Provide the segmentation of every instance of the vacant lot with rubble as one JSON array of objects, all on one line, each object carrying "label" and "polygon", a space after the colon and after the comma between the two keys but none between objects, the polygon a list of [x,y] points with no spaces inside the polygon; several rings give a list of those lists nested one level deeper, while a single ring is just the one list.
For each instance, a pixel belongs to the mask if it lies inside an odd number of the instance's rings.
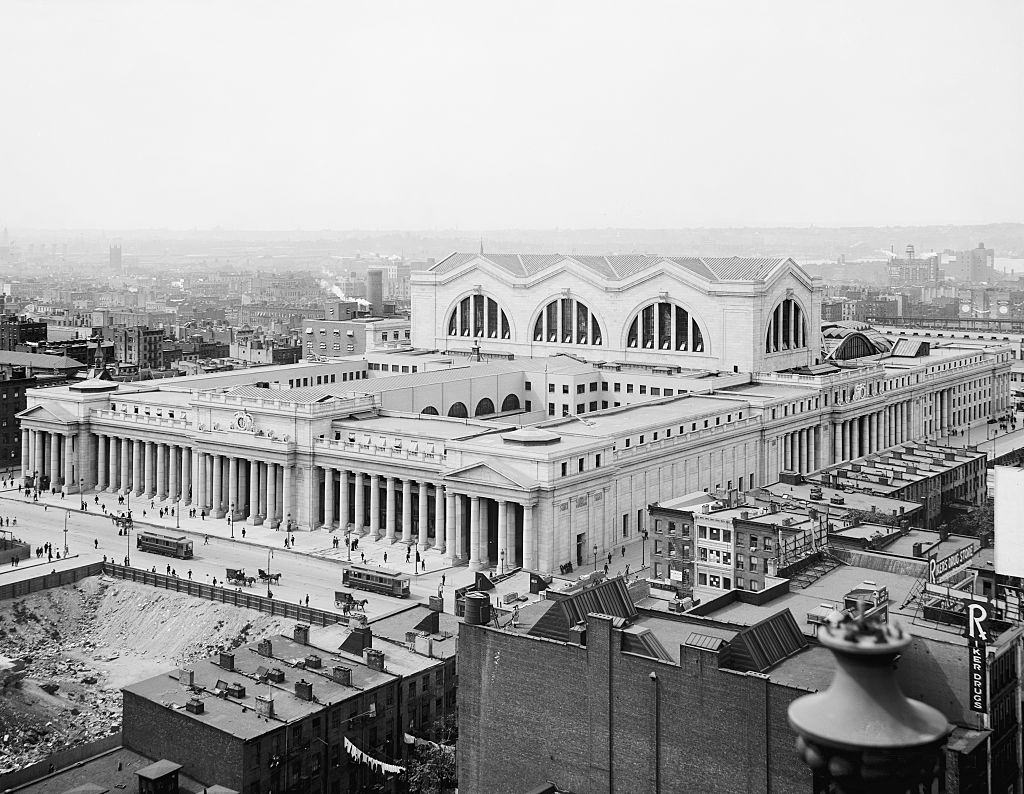
[{"label": "vacant lot with rubble", "polygon": [[0,774],[42,759],[56,750],[97,739],[120,730],[122,686],[287,629],[281,618],[128,582],[93,577],[71,586],[46,591],[18,600],[0,602]]}]

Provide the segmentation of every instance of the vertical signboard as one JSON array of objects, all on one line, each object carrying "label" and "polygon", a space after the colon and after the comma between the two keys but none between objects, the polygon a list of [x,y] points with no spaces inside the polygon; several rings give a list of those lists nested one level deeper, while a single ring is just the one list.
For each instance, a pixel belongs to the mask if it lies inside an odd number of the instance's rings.
[{"label": "vertical signboard", "polygon": [[994,554],[995,569],[998,575],[1024,577],[1024,524],[1020,520],[1024,512],[1024,468],[1005,466],[995,466],[994,527],[995,531]]},{"label": "vertical signboard", "polygon": [[987,671],[987,647],[990,637],[989,631],[990,607],[987,602],[965,601],[966,635],[968,640],[969,672],[969,689],[970,711],[984,713],[988,712]]}]

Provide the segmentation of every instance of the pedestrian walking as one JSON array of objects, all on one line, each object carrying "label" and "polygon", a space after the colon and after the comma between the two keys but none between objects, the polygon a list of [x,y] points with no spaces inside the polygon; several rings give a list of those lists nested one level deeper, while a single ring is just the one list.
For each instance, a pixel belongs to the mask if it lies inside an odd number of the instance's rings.
[{"label": "pedestrian walking", "polygon": [[421,571],[425,571],[426,566],[425,559],[423,561],[422,559],[420,563],[421,567]]},{"label": "pedestrian walking", "polygon": [[440,582],[442,587],[445,585],[446,575],[444,574],[443,573]]},{"label": "pedestrian walking", "polygon": [[192,579],[192,571],[190,568],[187,572],[188,579],[191,581]]},{"label": "pedestrian walking", "polygon": [[243,539],[246,537],[246,529],[243,527],[241,531],[241,535]]},{"label": "pedestrian walking", "polygon": [[204,537],[204,545],[209,545],[209,537],[210,536],[206,535]]},{"label": "pedestrian walking", "polygon": [[365,563],[365,553],[361,552],[360,551],[361,563]]},{"label": "pedestrian walking", "polygon": [[98,551],[98,539],[94,539],[94,549],[97,549]]},{"label": "pedestrian walking", "polygon": [[383,555],[383,561],[386,565],[387,561],[387,552],[385,551]]},{"label": "pedestrian walking", "polygon": [[310,595],[306,594],[305,599],[305,606],[308,607],[309,605],[309,596]]},{"label": "pedestrian walking", "polygon": [[625,548],[624,544],[621,548],[621,556],[624,557],[625,553]]}]

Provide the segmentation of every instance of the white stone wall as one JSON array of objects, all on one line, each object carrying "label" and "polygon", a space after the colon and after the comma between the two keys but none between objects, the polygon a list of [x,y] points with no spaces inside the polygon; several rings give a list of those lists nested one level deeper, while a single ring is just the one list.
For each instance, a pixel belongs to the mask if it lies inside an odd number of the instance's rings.
[{"label": "white stone wall", "polygon": [[[482,351],[540,357],[568,351],[591,360],[616,360],[672,365],[698,369],[752,371],[774,370],[815,363],[819,348],[820,300],[816,286],[795,264],[787,264],[766,282],[708,282],[683,269],[653,269],[623,282],[602,280],[593,272],[568,260],[562,269],[533,278],[517,277],[481,258],[449,274],[417,273],[412,288],[412,343],[416,348],[466,350],[478,343]],[[701,325],[705,351],[663,351],[627,347],[627,333],[632,320],[642,308],[661,299],[685,308]],[[534,325],[547,303],[568,296],[584,303],[601,324],[603,345],[594,346],[534,341]],[[462,299],[478,292],[494,299],[507,315],[511,333],[510,340],[468,336],[448,337],[448,318]],[[798,301],[806,314],[808,348],[769,355],[765,354],[765,337],[770,316],[776,304],[788,296]]]}]

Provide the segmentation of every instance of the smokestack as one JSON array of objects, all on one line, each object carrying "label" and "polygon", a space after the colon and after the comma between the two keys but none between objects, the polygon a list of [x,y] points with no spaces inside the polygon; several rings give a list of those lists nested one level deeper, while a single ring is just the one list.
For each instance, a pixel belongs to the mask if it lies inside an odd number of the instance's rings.
[{"label": "smokestack", "polygon": [[383,316],[383,270],[379,269],[370,269],[367,273],[367,296],[368,300],[371,305],[371,312],[378,316]]}]

